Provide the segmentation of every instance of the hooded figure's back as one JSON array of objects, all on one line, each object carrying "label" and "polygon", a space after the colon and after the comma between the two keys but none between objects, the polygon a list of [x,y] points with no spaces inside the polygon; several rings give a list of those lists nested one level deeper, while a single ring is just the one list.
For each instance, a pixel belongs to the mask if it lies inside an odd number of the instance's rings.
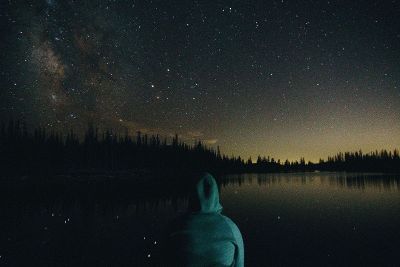
[{"label": "hooded figure's back", "polygon": [[169,264],[175,266],[244,266],[244,250],[242,236],[237,226],[227,217],[221,214],[222,208],[219,202],[218,188],[214,178],[210,174],[206,173],[201,176],[193,189],[189,202],[189,212],[182,217],[175,221],[169,235],[168,248],[169,252]]}]

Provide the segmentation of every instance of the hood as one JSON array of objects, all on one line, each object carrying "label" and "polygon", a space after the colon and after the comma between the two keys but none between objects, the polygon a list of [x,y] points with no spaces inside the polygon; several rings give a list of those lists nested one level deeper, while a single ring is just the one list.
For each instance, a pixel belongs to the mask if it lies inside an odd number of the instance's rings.
[{"label": "hood", "polygon": [[219,195],[217,183],[212,175],[208,173],[204,173],[198,177],[200,178],[197,181],[197,182],[192,190],[189,201],[189,207],[192,212],[211,213],[216,212],[220,213],[222,211],[222,207],[219,201]]}]

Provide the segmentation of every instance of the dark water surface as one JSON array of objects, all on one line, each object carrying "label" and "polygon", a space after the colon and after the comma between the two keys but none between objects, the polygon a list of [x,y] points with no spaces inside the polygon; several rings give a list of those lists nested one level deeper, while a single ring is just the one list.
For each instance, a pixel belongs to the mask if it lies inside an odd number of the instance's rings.
[{"label": "dark water surface", "polygon": [[[354,174],[336,173],[293,174],[254,174],[219,177],[221,200],[225,215],[229,216],[240,228],[245,242],[245,266],[400,266],[400,177],[393,175]],[[136,183],[104,177],[100,179],[76,179],[71,183],[66,183],[0,182],[0,228],[0,266],[15,266],[162,266],[163,234],[168,223],[178,215],[184,212],[187,206],[186,189],[177,187],[170,183]]]}]

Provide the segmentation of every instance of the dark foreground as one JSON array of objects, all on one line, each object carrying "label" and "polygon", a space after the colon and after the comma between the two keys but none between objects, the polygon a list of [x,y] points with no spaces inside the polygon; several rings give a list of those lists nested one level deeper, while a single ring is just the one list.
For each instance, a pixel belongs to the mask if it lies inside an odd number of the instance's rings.
[{"label": "dark foreground", "polygon": [[[234,220],[241,230],[245,242],[245,266],[398,266],[399,230],[400,221],[400,176],[334,173],[311,173],[305,174],[268,174],[232,175],[220,178],[221,202],[224,208],[224,213]],[[118,177],[96,176],[98,177],[52,178],[45,182],[29,179],[1,181],[0,194],[1,235],[0,240],[0,266],[157,266],[162,265],[163,234],[166,226],[175,217],[185,211],[187,203],[185,186],[178,186],[167,178],[150,183],[145,177]]]}]

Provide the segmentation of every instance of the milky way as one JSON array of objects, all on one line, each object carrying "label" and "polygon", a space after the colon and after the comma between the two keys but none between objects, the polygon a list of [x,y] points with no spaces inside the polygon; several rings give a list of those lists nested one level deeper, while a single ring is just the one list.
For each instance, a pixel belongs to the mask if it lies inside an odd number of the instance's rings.
[{"label": "milky way", "polygon": [[254,158],[260,154],[282,159],[298,159],[301,155],[312,161],[340,151],[361,149],[366,152],[377,149],[392,149],[400,146],[400,22],[398,14],[399,1],[97,1],[56,1],[48,0],[29,3],[9,1],[1,4],[1,41],[0,45],[1,73],[0,111],[1,119],[18,118],[26,120],[32,127],[39,125],[63,131],[73,128],[82,131],[90,121],[102,128],[113,128],[120,131],[158,133],[167,137],[178,133],[187,143],[199,139],[212,146],[220,145],[222,152]]}]

